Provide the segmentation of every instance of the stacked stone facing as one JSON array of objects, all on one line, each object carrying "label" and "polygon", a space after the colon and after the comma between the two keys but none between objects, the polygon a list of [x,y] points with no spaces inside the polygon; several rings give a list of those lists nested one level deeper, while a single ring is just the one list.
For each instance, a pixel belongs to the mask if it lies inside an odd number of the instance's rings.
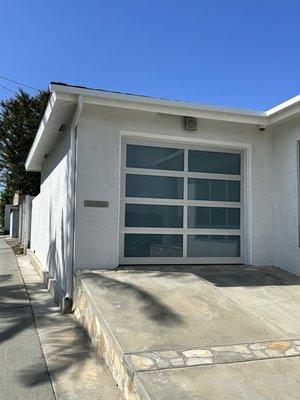
[{"label": "stacked stone facing", "polygon": [[86,331],[90,338],[92,344],[101,358],[103,358],[113,377],[116,383],[122,391],[127,400],[140,400],[140,397],[133,387],[133,376],[128,370],[126,365],[123,361],[123,356],[118,344],[112,334],[109,328],[101,316],[99,312],[97,312],[93,303],[85,291],[78,275],[74,279],[74,287],[73,310],[75,316]]},{"label": "stacked stone facing", "polygon": [[238,362],[292,356],[300,356],[300,340],[285,340],[283,341],[263,342],[231,345],[206,347],[197,349],[148,352],[144,352],[135,354],[125,355],[125,360],[131,372],[134,373],[139,371],[165,369],[175,367],[179,367],[198,366],[210,364],[214,364]]}]

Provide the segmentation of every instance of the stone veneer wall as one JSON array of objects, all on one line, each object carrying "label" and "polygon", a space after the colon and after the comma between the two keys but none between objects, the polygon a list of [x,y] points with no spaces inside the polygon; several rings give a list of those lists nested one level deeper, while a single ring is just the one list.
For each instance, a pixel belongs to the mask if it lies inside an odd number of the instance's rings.
[{"label": "stone veneer wall", "polygon": [[103,319],[86,290],[80,278],[80,272],[74,278],[73,312],[75,316],[86,331],[90,338],[93,346],[96,350],[99,356],[104,359],[105,362],[118,386],[119,386],[127,400],[140,400],[140,397],[134,388],[133,382],[133,378],[126,366],[123,359],[123,355],[119,346],[106,323]]}]

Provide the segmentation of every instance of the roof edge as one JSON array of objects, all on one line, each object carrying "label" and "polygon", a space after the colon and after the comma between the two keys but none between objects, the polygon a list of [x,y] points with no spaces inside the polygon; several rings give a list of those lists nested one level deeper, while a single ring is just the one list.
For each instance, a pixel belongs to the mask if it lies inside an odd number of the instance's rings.
[{"label": "roof edge", "polygon": [[255,125],[268,127],[273,126],[300,113],[300,95],[294,97],[266,111],[262,111],[222,107],[204,105],[195,103],[157,98],[146,96],[115,92],[111,92],[104,90],[69,85],[57,82],[51,82],[49,89],[51,93],[39,127],[25,164],[25,168],[30,171],[39,171],[41,167],[40,153],[42,149],[49,147],[50,143],[47,134],[47,126],[52,124],[53,116],[63,112],[63,107],[61,110],[61,104],[68,104],[73,106],[77,101],[78,95],[83,95],[84,103],[126,109],[182,116],[187,116],[218,121],[230,122]]},{"label": "roof edge", "polygon": [[195,114],[201,118],[205,118],[229,121],[232,116],[232,122],[250,123],[261,123],[266,114],[264,111],[214,106],[176,100],[172,100],[140,95],[116,92],[112,92],[100,89],[94,89],[54,82],[52,82],[49,87],[51,91],[75,96],[81,93],[85,98],[85,102],[88,103],[135,109],[143,109],[146,111],[168,113],[176,115],[187,115],[192,116],[189,112]]},{"label": "roof edge", "polygon": [[38,169],[31,169],[31,165],[30,165],[33,158],[35,152],[42,137],[46,126],[56,102],[56,96],[55,92],[52,92],[49,97],[42,117],[37,131],[33,142],[25,162],[25,169],[29,171],[38,171]]}]

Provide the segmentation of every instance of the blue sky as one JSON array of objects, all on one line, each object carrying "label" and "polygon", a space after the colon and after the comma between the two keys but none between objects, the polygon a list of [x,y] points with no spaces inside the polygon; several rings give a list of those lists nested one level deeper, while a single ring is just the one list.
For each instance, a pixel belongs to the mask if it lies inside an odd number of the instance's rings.
[{"label": "blue sky", "polygon": [[[267,1],[197,0],[118,0],[54,0],[50,1],[32,0],[0,0],[0,35],[1,39],[0,56],[0,75],[14,79],[38,88],[46,88],[50,80],[100,88],[202,103],[246,108],[265,109],[300,93],[300,1]],[[12,95],[0,86],[0,99]],[[14,90],[16,86],[0,79],[0,83]]]}]

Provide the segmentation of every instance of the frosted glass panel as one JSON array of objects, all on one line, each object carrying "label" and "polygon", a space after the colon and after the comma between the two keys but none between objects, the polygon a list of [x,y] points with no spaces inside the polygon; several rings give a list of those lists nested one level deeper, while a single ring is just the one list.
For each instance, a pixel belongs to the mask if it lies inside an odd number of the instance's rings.
[{"label": "frosted glass panel", "polygon": [[174,235],[152,234],[125,234],[124,252],[125,257],[182,257],[183,253],[183,235]]},{"label": "frosted glass panel", "polygon": [[212,179],[208,179],[188,178],[188,196],[189,200],[195,200],[218,201],[223,201],[240,202],[240,181],[218,180]]},{"label": "frosted glass panel", "polygon": [[187,253],[188,257],[240,257],[240,236],[214,235],[188,235],[187,248]]},{"label": "frosted glass panel", "polygon": [[125,204],[125,227],[157,227],[180,228],[183,226],[183,206],[157,205],[132,204]]},{"label": "frosted glass panel", "polygon": [[182,171],[184,168],[184,149],[179,149],[169,148],[148,146],[134,145],[127,145],[127,152],[126,163],[127,167],[142,168],[156,169],[171,170]]},{"label": "frosted glass panel", "polygon": [[240,208],[210,207],[192,207],[188,207],[188,227],[202,229],[200,228],[209,229],[240,229]]},{"label": "frosted glass panel", "polygon": [[156,198],[179,199],[183,199],[183,178],[175,177],[153,176],[148,175],[144,175],[126,174],[126,196],[129,197]]},{"label": "frosted glass panel", "polygon": [[227,174],[233,174],[240,175],[240,154],[231,153],[227,153],[207,151],[189,150],[188,155],[188,165],[189,171],[194,172],[214,173]]}]

